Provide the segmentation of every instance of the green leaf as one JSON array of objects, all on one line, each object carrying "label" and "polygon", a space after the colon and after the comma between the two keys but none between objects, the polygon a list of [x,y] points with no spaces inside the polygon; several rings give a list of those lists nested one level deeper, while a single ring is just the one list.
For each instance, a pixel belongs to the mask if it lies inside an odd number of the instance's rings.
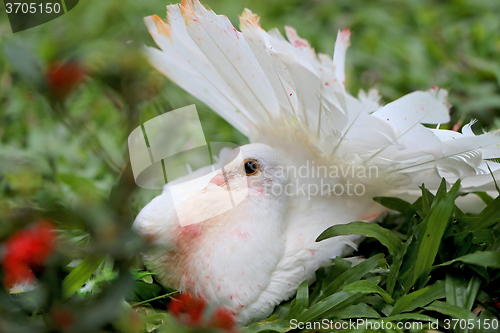
[{"label": "green leaf", "polygon": [[472,219],[466,228],[469,230],[486,229],[492,226],[500,221],[500,195],[496,199],[491,202],[484,208],[482,212],[478,214],[476,218]]},{"label": "green leaf", "polygon": [[289,320],[297,317],[308,307],[309,301],[309,294],[308,281],[303,281],[299,286],[297,292],[296,298],[292,302],[290,306],[290,310],[284,318]]},{"label": "green leaf", "polygon": [[461,275],[457,275],[447,274],[445,279],[446,291],[446,300],[449,304],[463,308],[470,311],[471,310],[481,285],[481,280],[476,274],[467,282],[465,278]]},{"label": "green leaf", "polygon": [[447,182],[446,181],[444,177],[441,182],[435,197],[433,203],[432,201],[431,209],[437,205],[441,200],[445,198],[446,194],[447,194],[446,189]]},{"label": "green leaf", "polygon": [[273,321],[267,322],[269,321],[258,322],[245,327],[239,331],[245,333],[254,333],[266,331],[277,332],[287,332],[291,330],[291,321],[287,320],[278,319]]},{"label": "green leaf", "polygon": [[411,204],[399,198],[393,197],[374,197],[373,200],[379,203],[385,207],[402,213],[406,213],[411,207]]},{"label": "green leaf", "polygon": [[456,233],[452,236],[454,237],[454,242],[456,245],[460,245],[464,240],[471,232],[469,231],[464,231]]},{"label": "green leaf", "polygon": [[[410,245],[406,255],[401,269],[399,273],[398,278],[400,284],[403,292],[405,294],[409,292],[414,284],[414,274],[415,266],[414,264],[418,255],[418,240],[412,242]],[[419,227],[422,225],[420,223]]]},{"label": "green leaf", "polygon": [[[460,186],[460,181],[457,181],[452,188],[447,194],[443,195],[443,199],[436,205],[431,210],[424,221],[425,229],[421,236],[420,234],[421,240],[415,265],[413,281],[415,282],[421,276],[428,273],[431,269],[440,245],[445,230],[449,222],[449,220],[455,206],[454,202]],[[433,204],[439,199],[437,194]]]},{"label": "green leaf", "polygon": [[377,224],[369,224],[365,222],[353,222],[348,224],[332,226],[324,231],[316,240],[318,242],[335,236],[356,234],[375,238],[382,244],[387,247],[389,252],[394,255],[400,251],[403,244],[401,240],[386,229]]},{"label": "green leaf", "polygon": [[327,312],[324,315],[325,318],[333,318],[337,315],[336,314],[342,311],[348,307],[355,304],[359,304],[365,297],[366,299],[366,294],[361,293],[357,293],[349,297],[333,307]]},{"label": "green leaf", "polygon": [[339,290],[344,284],[348,284],[361,279],[364,275],[368,273],[377,266],[377,262],[383,258],[383,254],[378,254],[365,260],[343,273],[329,285],[324,289],[323,296],[331,295]]},{"label": "green leaf", "polygon": [[341,311],[335,314],[335,318],[343,319],[358,318],[380,318],[380,315],[378,313],[365,303],[361,303],[353,305],[347,307]]},{"label": "green leaf", "polygon": [[308,281],[303,281],[299,286],[297,292],[296,299],[298,303],[301,303],[305,305],[306,307],[309,302],[309,294]]},{"label": "green leaf", "polygon": [[[496,241],[496,242],[490,245],[486,248],[486,251],[496,252],[500,252],[500,241]],[[497,231],[498,233],[498,230]]]},{"label": "green leaf", "polygon": [[491,176],[492,176],[494,184],[495,184],[495,187],[498,193],[500,194],[500,188],[498,184],[497,183],[495,176],[490,167],[488,163],[486,161],[486,164]]},{"label": "green leaf", "polygon": [[290,304],[290,307],[288,313],[285,315],[283,319],[288,320],[295,318],[301,314],[304,307],[303,304],[297,304],[297,303],[296,299],[293,299]]},{"label": "green leaf", "polygon": [[288,303],[283,303],[276,307],[271,315],[267,320],[270,320],[275,317],[281,319],[282,319],[289,313],[290,307],[290,303],[292,302],[286,302]]},{"label": "green leaf", "polygon": [[131,271],[134,280],[141,280],[148,283],[152,283],[153,281],[151,276],[156,274],[148,271],[140,271],[136,269]]},{"label": "green leaf", "polygon": [[446,300],[449,304],[457,306],[462,307],[464,303],[464,295],[466,291],[466,282],[464,276],[454,276],[450,274],[446,274],[445,282]]},{"label": "green leaf", "polygon": [[393,316],[389,316],[383,319],[388,322],[397,322],[405,320],[422,321],[436,321],[436,319],[432,317],[418,313],[402,313],[404,314],[400,314]]},{"label": "green leaf", "polygon": [[395,286],[399,276],[401,266],[403,262],[403,259],[406,253],[408,248],[412,242],[413,238],[414,237],[410,237],[404,244],[399,252],[394,255],[393,261],[391,267],[390,265],[390,270],[389,274],[387,278],[386,289],[388,294],[392,295],[394,291]]},{"label": "green leaf", "polygon": [[155,313],[147,316],[146,319],[145,327],[147,332],[155,332],[161,327],[165,325],[166,326],[176,329],[181,329],[181,325],[168,313]]},{"label": "green leaf", "polygon": [[321,280],[322,284],[322,290],[323,290],[330,284],[334,281],[342,274],[348,270],[352,267],[352,262],[346,260],[338,256],[334,258],[333,265],[332,264],[329,268],[327,275]]},{"label": "green leaf", "polygon": [[430,206],[434,199],[434,197],[431,192],[426,189],[424,184],[423,183],[421,187],[422,191],[422,209],[425,214],[426,214],[429,212]]},{"label": "green leaf", "polygon": [[500,268],[500,252],[482,251],[476,251],[478,252],[471,253],[438,265],[434,266],[435,267],[446,266],[454,263],[460,261],[469,264],[479,265],[479,266],[495,268]]},{"label": "green leaf", "polygon": [[478,319],[471,312],[458,306],[452,305],[446,302],[434,301],[433,303],[423,309],[427,310],[434,311],[450,316],[461,319]]},{"label": "green leaf", "polygon": [[472,239],[472,243],[475,244],[480,244],[484,243],[489,245],[494,243],[496,239],[494,233],[494,231],[490,229],[484,229],[482,230],[474,230],[472,233],[473,238]]},{"label": "green leaf", "polygon": [[468,286],[467,287],[466,294],[465,303],[463,307],[468,310],[471,311],[481,285],[481,280],[478,276],[474,275],[469,282]]},{"label": "green leaf", "polygon": [[500,196],[499,196],[485,207],[483,211],[478,215],[476,220],[474,221],[467,227],[469,230],[486,229],[492,226],[500,221]]},{"label": "green leaf", "polygon": [[343,291],[351,292],[370,293],[377,293],[381,295],[385,302],[391,304],[395,302],[387,292],[377,285],[371,282],[364,280],[359,280],[361,281],[356,281],[347,285],[342,288]]},{"label": "green leaf", "polygon": [[335,307],[337,305],[346,300],[350,297],[355,295],[355,293],[351,293],[343,291],[334,294],[317,303],[309,309],[300,315],[297,319],[300,322],[306,322],[315,320],[319,318],[323,314]]},{"label": "green leaf", "polygon": [[[312,291],[309,296],[309,303],[308,307],[312,306],[320,296],[322,292],[322,288],[327,275],[325,267],[321,267],[315,272],[316,278],[316,282],[313,287]],[[335,264],[335,260],[341,257],[336,257],[334,261],[334,266],[333,264],[330,268],[330,273],[336,268]]]},{"label": "green leaf", "polygon": [[485,192],[476,192],[475,194],[487,205],[491,203],[494,199],[489,195]]},{"label": "green leaf", "polygon": [[442,281],[438,281],[432,285],[419,290],[413,292],[402,297],[398,299],[394,305],[393,309],[390,314],[391,316],[398,314],[402,312],[406,312],[411,311],[417,308],[422,307],[437,299],[443,298],[446,296],[445,287],[445,283]]},{"label": "green leaf", "polygon": [[106,257],[100,256],[88,256],[76,267],[66,276],[62,282],[63,293],[64,297],[69,297],[79,290],[91,276],[96,270]]},{"label": "green leaf", "polygon": [[141,280],[135,280],[134,287],[130,295],[130,300],[135,302],[139,302],[153,298],[159,295],[164,292],[163,288],[159,285],[154,283],[148,283]]},{"label": "green leaf", "polygon": [[[423,222],[417,214],[407,218],[411,219],[410,226],[409,224],[408,239],[412,240],[408,247],[399,273],[397,277],[403,293],[408,293],[411,288],[415,283],[415,273],[417,257],[424,255],[419,250],[424,237],[425,231],[430,214],[423,214]],[[430,206],[434,207],[437,201],[436,197],[423,186],[423,192],[429,199],[431,203]],[[412,206],[412,210],[416,212],[422,207],[423,198],[421,197],[415,201],[415,202]],[[445,182],[442,181],[440,188],[443,189]]]},{"label": "green leaf", "polygon": [[486,284],[489,284],[491,281],[488,270],[486,267],[474,265],[470,265],[469,267],[481,277],[484,279]]}]

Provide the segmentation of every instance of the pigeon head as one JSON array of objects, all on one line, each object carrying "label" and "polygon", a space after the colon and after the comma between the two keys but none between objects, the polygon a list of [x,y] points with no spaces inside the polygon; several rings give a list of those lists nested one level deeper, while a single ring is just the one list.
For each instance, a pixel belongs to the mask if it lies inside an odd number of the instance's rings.
[{"label": "pigeon head", "polygon": [[[236,149],[221,161],[222,166],[218,173],[210,180],[209,184],[221,187],[227,190],[236,191],[248,189],[248,195],[265,194],[272,195],[274,190],[285,187],[288,182],[285,171],[283,167],[281,159],[274,149],[264,144],[249,144]],[[281,193],[282,191],[274,191]]]}]

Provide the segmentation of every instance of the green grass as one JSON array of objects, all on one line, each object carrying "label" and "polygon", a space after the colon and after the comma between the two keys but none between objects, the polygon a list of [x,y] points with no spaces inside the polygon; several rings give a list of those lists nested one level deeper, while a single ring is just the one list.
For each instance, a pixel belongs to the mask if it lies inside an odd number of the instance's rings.
[{"label": "green grass", "polygon": [[[21,295],[11,295],[0,289],[0,328],[12,332],[35,332],[57,330],[54,313],[63,308],[71,312],[77,330],[134,332],[141,331],[176,332],[182,329],[164,309],[173,291],[161,286],[147,273],[137,270],[137,253],[143,245],[129,230],[136,213],[158,192],[136,188],[128,165],[127,136],[139,124],[167,111],[195,103],[198,109],[207,141],[243,144],[248,140],[202,104],[184,92],[151,68],[141,53],[142,44],[154,45],[141,18],[152,13],[165,17],[165,1],[141,1],[123,0],[93,1],[87,0],[65,15],[44,25],[12,35],[4,10],[0,14],[0,241],[7,239],[13,232],[41,218],[48,218],[57,223],[62,235],[61,248],[38,277],[43,287]],[[454,204],[457,189],[442,190],[435,196],[422,188],[422,197],[413,204],[390,198],[375,198],[378,202],[396,211],[387,215],[381,225],[347,225],[328,229],[320,238],[357,232],[367,237],[356,254],[368,259],[355,266],[341,257],[317,272],[317,282],[309,287],[302,283],[295,298],[280,305],[267,321],[251,325],[242,331],[287,331],[292,318],[311,321],[368,318],[373,323],[390,320],[401,321],[460,319],[485,319],[498,317],[499,277],[499,200],[480,194],[489,206],[478,215],[462,213]],[[281,0],[223,1],[207,0],[206,4],[220,14],[225,14],[237,26],[238,16],[246,6],[261,16],[261,24],[266,30],[290,24],[320,52],[332,54],[338,29],[351,28],[352,44],[347,57],[347,89],[354,94],[360,89],[377,87],[386,103],[414,90],[425,90],[434,85],[448,89],[452,110],[452,125],[461,120],[479,119],[479,127],[489,130],[500,128],[500,3],[496,0],[423,1]],[[51,61],[76,61],[89,73],[84,82],[64,100],[58,100],[48,88],[45,75]],[[471,311],[480,307],[487,309],[477,317],[471,317]],[[92,285],[85,291],[79,291],[90,275]],[[70,261],[82,259],[80,265],[71,272]]]}]

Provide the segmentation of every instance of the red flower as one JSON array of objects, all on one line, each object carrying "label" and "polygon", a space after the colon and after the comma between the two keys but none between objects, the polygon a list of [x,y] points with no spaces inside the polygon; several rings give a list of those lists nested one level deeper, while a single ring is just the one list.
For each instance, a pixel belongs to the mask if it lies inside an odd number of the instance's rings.
[{"label": "red flower", "polygon": [[168,311],[180,322],[194,328],[213,328],[228,331],[235,332],[236,326],[235,327],[236,321],[235,314],[230,310],[224,307],[216,307],[213,312],[211,317],[207,320],[203,317],[207,309],[207,302],[203,299],[194,297],[190,294],[186,293],[179,294],[181,295],[174,296],[168,306]]},{"label": "red flower", "polygon": [[46,76],[46,79],[50,92],[56,97],[60,99],[65,99],[76,87],[82,83],[85,77],[85,70],[81,66],[81,65],[75,62],[55,62],[49,65]]},{"label": "red flower", "polygon": [[18,231],[7,240],[5,246],[5,252],[2,261],[2,265],[4,272],[4,284],[6,288],[10,288],[17,283],[31,282],[35,280],[35,276],[33,272],[41,269],[45,261],[53,251],[55,243],[55,235],[53,231],[55,227],[50,221],[40,221],[34,226],[30,228]]},{"label": "red flower", "polygon": [[235,328],[236,320],[234,312],[226,308],[221,307],[217,307],[214,312],[210,321],[209,325],[212,327],[217,328],[228,331],[233,331]]},{"label": "red flower", "polygon": [[183,293],[173,297],[171,301],[168,306],[168,311],[174,315],[179,321],[190,326],[196,326],[200,324],[203,318],[203,314],[207,304],[204,299],[200,298],[196,298],[187,293]]}]

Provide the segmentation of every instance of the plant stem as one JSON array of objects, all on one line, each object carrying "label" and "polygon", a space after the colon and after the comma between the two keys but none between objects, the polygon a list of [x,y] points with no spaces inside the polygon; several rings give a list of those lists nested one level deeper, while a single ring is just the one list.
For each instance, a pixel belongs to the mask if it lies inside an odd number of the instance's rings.
[{"label": "plant stem", "polygon": [[151,299],[139,302],[133,305],[133,307],[147,303],[157,300],[169,297],[175,294],[179,293],[179,291],[175,291],[170,293],[158,296]]}]

